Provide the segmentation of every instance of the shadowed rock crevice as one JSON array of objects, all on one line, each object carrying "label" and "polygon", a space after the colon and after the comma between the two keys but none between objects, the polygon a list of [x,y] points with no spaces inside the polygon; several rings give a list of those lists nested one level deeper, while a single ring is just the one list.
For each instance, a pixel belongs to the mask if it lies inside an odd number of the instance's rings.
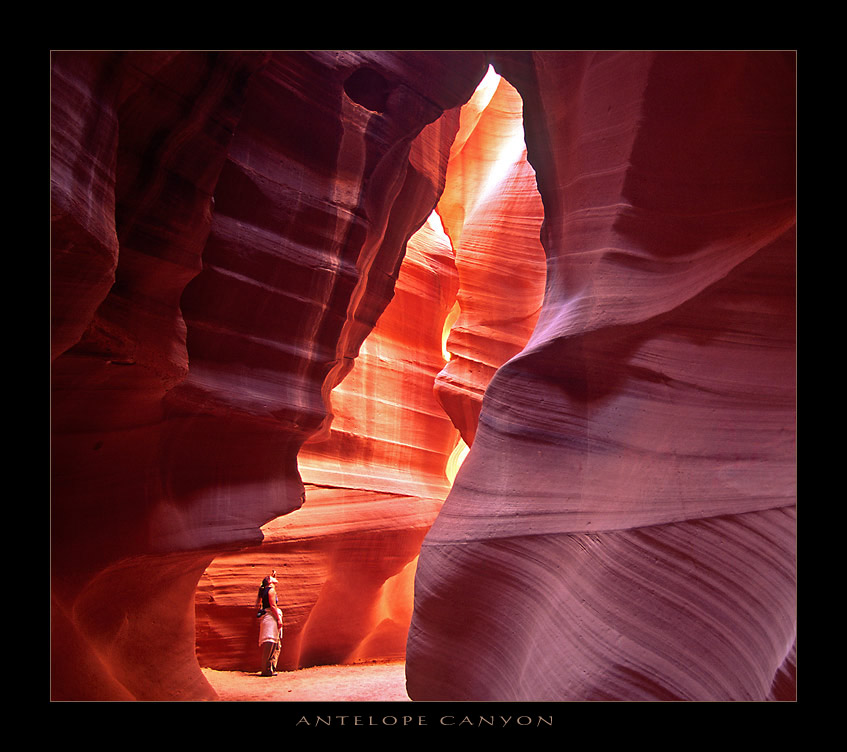
[{"label": "shadowed rock crevice", "polygon": [[[304,508],[266,525],[262,546],[218,558],[206,572],[198,590],[198,655],[203,664],[220,670],[255,666],[256,648],[245,635],[245,610],[237,609],[238,597],[254,588],[256,557],[280,573],[280,597],[285,615],[286,635],[280,667],[299,668],[320,664],[403,659],[414,600],[413,583],[420,544],[446,496],[468,447],[459,436],[476,426],[464,418],[476,409],[487,382],[498,366],[526,343],[543,294],[545,265],[538,235],[541,221],[540,202],[525,155],[519,94],[491,71],[462,110],[449,111],[416,141],[404,190],[414,196],[424,184],[423,165],[436,161],[447,167],[437,209],[406,244],[393,295],[343,379],[326,399],[333,417],[328,429],[312,437],[301,449],[297,464],[307,485]],[[516,274],[502,271],[516,263],[525,284],[515,285]],[[450,397],[444,400],[445,377],[450,379]],[[461,345],[473,338],[473,352]]]},{"label": "shadowed rock crevice", "polygon": [[[54,53],[52,57],[54,307],[57,345],[52,374],[52,562],[55,644],[77,649],[52,651],[53,699],[99,699],[208,697],[209,691],[195,659],[194,589],[211,557],[260,542],[262,525],[303,505],[304,490],[295,461],[298,450],[329,414],[324,399],[389,301],[404,243],[425,221],[441,192],[445,159],[421,158],[449,144],[450,129],[436,124],[440,116],[466,102],[486,69],[482,53],[135,53]],[[99,630],[89,596],[92,584],[117,567],[150,586],[146,597],[127,603],[122,634],[146,623],[144,604],[166,585],[144,576],[147,560],[185,555],[182,568],[170,570],[168,588],[185,596],[181,604],[169,598],[174,649],[163,651],[161,641],[143,640],[123,651],[118,633]],[[388,80],[406,82],[395,106],[378,116],[352,112],[342,84],[351,71],[368,66]],[[108,277],[119,266],[119,285]]]},{"label": "shadowed rock crevice", "polygon": [[385,111],[390,94],[393,88],[383,75],[377,71],[370,68],[360,68],[352,73],[344,82],[344,90],[353,101],[374,112],[380,113]]}]

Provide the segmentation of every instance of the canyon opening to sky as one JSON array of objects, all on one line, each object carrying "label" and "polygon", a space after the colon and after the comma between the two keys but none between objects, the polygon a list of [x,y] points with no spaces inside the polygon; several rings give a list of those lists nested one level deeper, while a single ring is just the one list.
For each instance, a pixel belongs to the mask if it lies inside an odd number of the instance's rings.
[{"label": "canyon opening to sky", "polygon": [[[217,557],[201,578],[197,593],[198,657],[202,667],[254,671],[257,660],[255,625],[248,618],[259,579],[270,570],[277,570],[279,595],[286,627],[280,668],[288,670],[319,665],[403,659],[414,602],[414,577],[421,540],[445,499],[472,442],[484,390],[495,371],[526,344],[540,312],[546,277],[546,261],[540,238],[543,209],[524,142],[521,94],[490,67],[472,97],[461,109],[459,128],[450,151],[443,194],[436,208],[408,242],[392,299],[361,347],[350,371],[330,395],[331,426],[303,445],[297,462],[306,490],[303,508],[266,523],[261,547]],[[370,77],[361,76],[355,94],[375,112],[383,105]]]}]

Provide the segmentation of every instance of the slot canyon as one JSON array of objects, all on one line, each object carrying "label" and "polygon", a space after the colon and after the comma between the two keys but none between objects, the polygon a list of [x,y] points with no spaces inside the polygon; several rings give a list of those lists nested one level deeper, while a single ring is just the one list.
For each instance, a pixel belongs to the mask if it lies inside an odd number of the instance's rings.
[{"label": "slot canyon", "polygon": [[51,699],[55,701],[198,701],[219,699],[202,670],[259,672],[255,594],[262,577],[275,569],[285,628],[279,670],[403,660],[411,701],[796,701],[796,53],[789,51],[374,51],[56,51],[51,53]]}]

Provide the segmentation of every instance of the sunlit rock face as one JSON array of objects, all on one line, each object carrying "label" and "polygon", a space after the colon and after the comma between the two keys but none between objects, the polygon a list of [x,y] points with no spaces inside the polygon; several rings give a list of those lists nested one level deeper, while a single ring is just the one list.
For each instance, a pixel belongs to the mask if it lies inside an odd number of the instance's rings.
[{"label": "sunlit rock face", "polygon": [[[333,417],[330,431],[312,437],[301,449],[297,461],[307,490],[303,509],[267,524],[262,546],[219,558],[209,567],[198,588],[198,656],[202,665],[226,669],[258,668],[254,629],[244,630],[252,616],[245,602],[261,575],[257,560],[280,575],[279,595],[286,627],[280,666],[289,669],[317,664],[404,658],[413,601],[413,583],[419,545],[448,492],[455,470],[472,438],[482,393],[497,367],[525,346],[540,308],[545,276],[545,257],[540,242],[541,206],[533,172],[526,160],[520,95],[491,70],[467,105],[441,119],[454,124],[444,189],[436,212],[409,241],[392,300],[362,346],[350,372],[329,396]],[[413,158],[424,141],[415,141]]]},{"label": "sunlit rock face", "polygon": [[304,491],[297,467],[297,453],[307,438],[327,434],[331,412],[329,394],[348,372],[360,347],[391,298],[406,242],[424,223],[437,203],[458,118],[448,114],[468,100],[487,69],[482,53],[324,53],[58,53],[52,63],[52,550],[52,691],[54,699],[194,699],[213,696],[195,659],[194,591],[203,572],[216,555],[261,542],[261,525],[301,507]]},{"label": "sunlit rock face", "polygon": [[303,508],[266,524],[261,546],[217,558],[201,578],[197,596],[198,631],[197,652],[201,665],[230,670],[258,670],[257,627],[252,608],[254,593],[263,574],[276,569],[285,632],[279,668],[287,670],[316,665],[403,658],[412,609],[414,574],[420,545],[449,490],[448,465],[459,440],[458,432],[435,399],[433,385],[443,364],[443,327],[456,298],[458,283],[452,249],[435,213],[409,241],[391,302],[362,346],[349,374],[329,397],[334,417],[328,434],[315,436],[301,449],[298,461],[306,492]]},{"label": "sunlit rock face", "polygon": [[546,260],[539,236],[544,213],[533,170],[526,158],[521,96],[514,87],[491,70],[462,112],[461,126],[451,151],[446,186],[437,209],[455,250],[460,286],[452,324],[446,344],[451,359],[437,378],[436,395],[469,446],[473,443],[484,391],[497,369],[526,345],[541,309],[546,279]]},{"label": "sunlit rock face", "polygon": [[457,445],[457,431],[435,398],[433,386],[438,373],[444,366],[443,329],[456,300],[459,282],[453,250],[435,212],[408,243],[392,301],[361,348],[352,370],[330,396],[333,418],[329,436],[316,436],[303,447],[298,458],[301,475],[306,484],[364,489],[444,500],[451,486],[445,470],[446,460]]},{"label": "sunlit rock face", "polygon": [[[407,656],[408,691],[415,700],[710,700],[792,698],[795,655],[794,56],[777,53],[450,53],[324,52],[59,53],[52,66],[52,692],[54,699],[198,699],[214,697],[198,667],[258,669],[253,599],[261,576],[276,568],[286,625],[282,668]],[[472,448],[450,491],[460,437]],[[490,61],[506,79],[488,78],[474,95]]]},{"label": "sunlit rock face", "polygon": [[550,53],[496,53],[495,66],[523,96],[528,153],[544,204],[542,239],[548,261],[545,300],[529,343],[496,372],[485,393],[473,446],[421,551],[407,657],[407,689],[415,700],[754,700],[791,698],[795,650],[795,58],[784,53]]}]

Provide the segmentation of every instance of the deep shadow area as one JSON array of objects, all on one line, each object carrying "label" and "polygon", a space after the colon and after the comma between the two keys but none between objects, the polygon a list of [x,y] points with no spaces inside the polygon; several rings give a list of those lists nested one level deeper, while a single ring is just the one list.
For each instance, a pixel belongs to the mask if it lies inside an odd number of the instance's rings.
[{"label": "deep shadow area", "polygon": [[392,87],[385,77],[378,72],[368,67],[363,67],[353,72],[344,83],[344,90],[353,101],[371,111],[380,113],[385,111]]}]

